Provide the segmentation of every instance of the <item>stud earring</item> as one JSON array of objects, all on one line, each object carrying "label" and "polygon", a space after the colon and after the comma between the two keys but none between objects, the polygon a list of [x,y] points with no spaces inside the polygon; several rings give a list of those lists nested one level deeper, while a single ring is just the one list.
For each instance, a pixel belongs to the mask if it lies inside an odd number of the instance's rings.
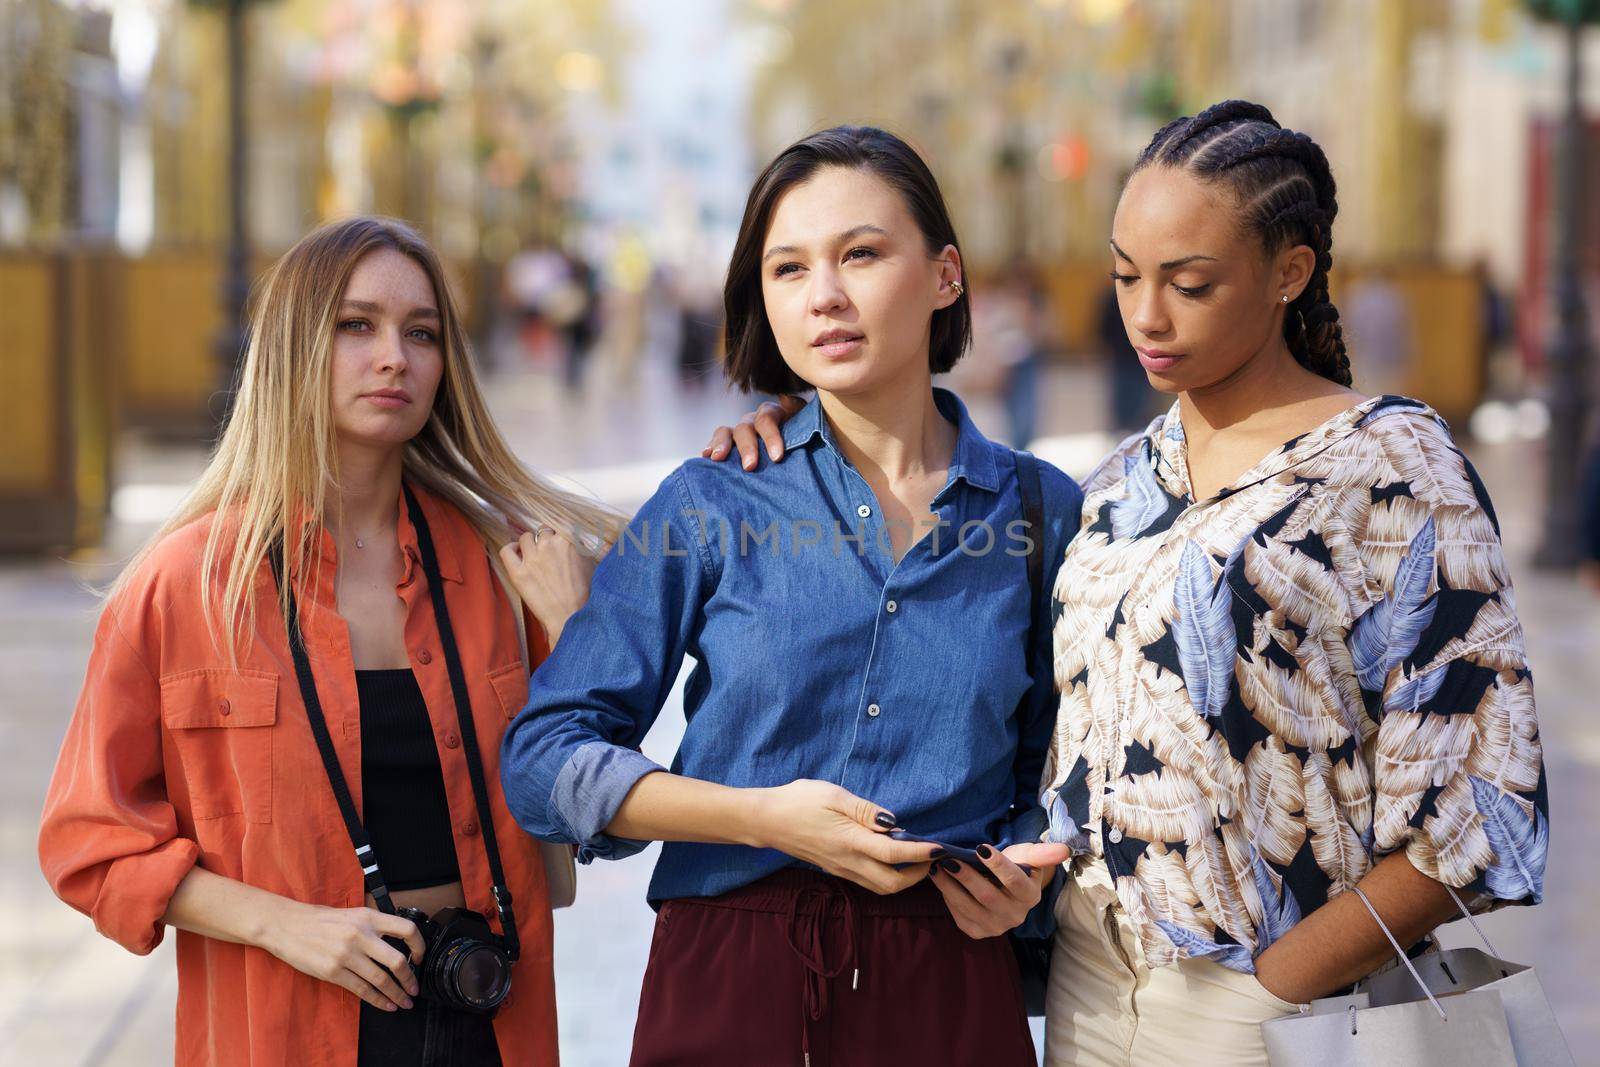
[{"label": "stud earring", "polygon": [[1289,303],[1290,299],[1288,295],[1284,293],[1281,297],[1282,302],[1286,304]]},{"label": "stud earring", "polygon": [[964,294],[964,286],[960,280],[953,280],[950,284],[958,299]]}]

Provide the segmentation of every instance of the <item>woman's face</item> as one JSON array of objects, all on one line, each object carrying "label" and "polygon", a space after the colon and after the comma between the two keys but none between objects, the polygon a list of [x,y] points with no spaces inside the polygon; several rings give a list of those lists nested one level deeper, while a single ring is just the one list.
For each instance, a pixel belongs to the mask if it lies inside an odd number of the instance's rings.
[{"label": "woman's face", "polygon": [[959,254],[952,245],[933,255],[899,192],[869,170],[828,166],[787,191],[776,204],[766,237],[762,267],[762,288],[767,318],[782,357],[792,371],[818,389],[841,395],[869,392],[893,383],[928,376],[931,315],[958,299],[950,283],[961,279]]},{"label": "woman's face", "polygon": [[1125,187],[1114,218],[1111,242],[1113,273],[1123,324],[1153,387],[1167,394],[1202,389],[1223,382],[1281,337],[1284,296],[1297,297],[1309,278],[1310,249],[1300,245],[1268,257],[1257,241],[1237,228],[1238,207],[1227,188],[1205,184],[1182,170],[1157,165],[1138,171]]},{"label": "woman's face", "polygon": [[335,429],[341,441],[377,446],[400,446],[417,435],[428,420],[443,371],[441,320],[432,286],[424,269],[408,256],[389,248],[364,255],[355,267],[336,313],[332,352],[332,406]]}]

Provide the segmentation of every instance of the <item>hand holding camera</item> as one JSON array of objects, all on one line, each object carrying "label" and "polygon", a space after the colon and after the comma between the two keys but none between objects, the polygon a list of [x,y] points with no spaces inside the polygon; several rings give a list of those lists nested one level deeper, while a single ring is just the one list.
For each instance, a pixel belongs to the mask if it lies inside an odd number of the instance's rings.
[{"label": "hand holding camera", "polygon": [[304,973],[345,988],[376,1008],[386,1011],[410,1008],[422,989],[409,964],[423,961],[425,946],[422,933],[410,918],[386,914],[370,908],[330,908],[281,898],[283,907],[269,919],[268,928],[259,943],[275,956]]}]

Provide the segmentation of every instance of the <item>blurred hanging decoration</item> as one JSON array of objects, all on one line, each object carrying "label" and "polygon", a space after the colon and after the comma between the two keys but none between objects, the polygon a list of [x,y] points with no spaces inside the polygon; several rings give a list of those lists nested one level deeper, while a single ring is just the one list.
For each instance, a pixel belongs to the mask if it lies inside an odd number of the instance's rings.
[{"label": "blurred hanging decoration", "polygon": [[459,23],[451,16],[454,6],[406,0],[381,8],[374,28],[378,39],[378,58],[370,76],[370,90],[387,114],[394,143],[399,182],[398,214],[412,222],[426,223],[425,186],[429,177],[417,154],[418,121],[437,112],[443,98],[438,60],[450,50],[437,47]]},{"label": "blurred hanging decoration", "polygon": [[1585,143],[1586,133],[1582,102],[1582,49],[1584,28],[1600,23],[1600,0],[1527,0],[1528,10],[1537,18],[1563,27],[1566,57],[1565,112],[1560,135],[1555,204],[1556,245],[1552,275],[1556,316],[1555,334],[1547,348],[1551,448],[1547,449],[1547,490],[1543,540],[1536,558],[1541,566],[1563,569],[1575,568],[1581,556],[1578,464],[1587,453],[1592,352],[1584,293],[1585,271],[1579,249],[1586,223]]}]

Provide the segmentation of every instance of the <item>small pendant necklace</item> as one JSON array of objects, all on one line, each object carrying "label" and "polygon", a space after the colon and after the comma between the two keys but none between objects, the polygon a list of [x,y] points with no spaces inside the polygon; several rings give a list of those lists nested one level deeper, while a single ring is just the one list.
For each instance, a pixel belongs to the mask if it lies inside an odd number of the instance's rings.
[{"label": "small pendant necklace", "polygon": [[361,538],[357,537],[355,540],[355,544],[358,549],[364,549],[364,542]]}]

